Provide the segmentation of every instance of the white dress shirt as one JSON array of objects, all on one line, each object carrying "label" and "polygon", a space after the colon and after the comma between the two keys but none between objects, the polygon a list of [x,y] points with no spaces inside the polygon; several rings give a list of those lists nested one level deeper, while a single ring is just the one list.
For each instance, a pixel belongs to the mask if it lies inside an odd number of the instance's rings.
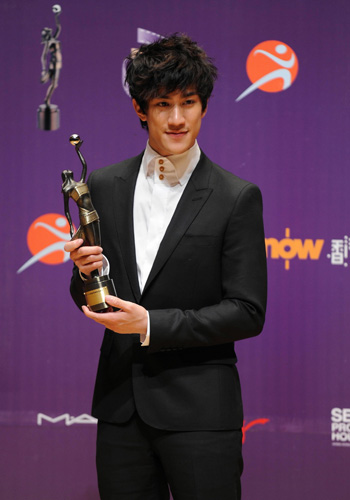
[{"label": "white dress shirt", "polygon": [[[197,142],[191,148],[182,154],[163,157],[156,152],[147,144],[136,183],[134,198],[134,209],[133,214],[135,247],[137,268],[140,290],[142,292],[154,262],[157,252],[183,192],[200,158],[200,149]],[[142,345],[149,345],[150,335],[150,327],[148,319],[148,328],[146,336],[141,336]]]}]

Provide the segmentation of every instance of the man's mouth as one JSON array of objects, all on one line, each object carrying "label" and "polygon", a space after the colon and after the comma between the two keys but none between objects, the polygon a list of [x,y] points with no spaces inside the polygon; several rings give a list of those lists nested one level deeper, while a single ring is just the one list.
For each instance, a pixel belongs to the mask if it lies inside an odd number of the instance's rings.
[{"label": "man's mouth", "polygon": [[176,136],[180,137],[186,135],[187,133],[187,131],[167,131],[166,133],[167,135]]}]

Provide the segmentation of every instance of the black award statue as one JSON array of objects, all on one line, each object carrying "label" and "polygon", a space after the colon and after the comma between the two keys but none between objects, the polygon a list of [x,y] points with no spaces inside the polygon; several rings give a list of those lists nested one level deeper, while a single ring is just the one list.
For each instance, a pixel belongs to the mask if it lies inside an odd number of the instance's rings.
[{"label": "black award statue", "polygon": [[[66,216],[70,226],[70,232],[72,241],[81,237],[84,241],[83,245],[94,246],[101,246],[100,222],[99,217],[92,204],[91,197],[87,184],[85,182],[87,167],[86,162],[80,151],[81,146],[83,142],[78,135],[74,134],[69,139],[71,144],[74,145],[83,167],[80,181],[76,182],[73,177],[73,172],[65,169],[62,173],[62,192],[64,196],[64,208]],[[87,304],[92,311],[97,312],[105,312],[112,309],[105,301],[105,295],[111,295],[116,296],[116,293],[113,281],[108,275],[100,276],[98,270],[91,272],[91,277],[84,282],[84,293]],[[80,226],[74,235],[74,230],[69,208],[69,200],[71,197],[78,205]]]},{"label": "black award statue", "polygon": [[45,83],[50,82],[45,98],[44,103],[39,106],[37,113],[37,124],[39,129],[44,130],[58,130],[60,123],[59,109],[57,105],[51,104],[51,98],[54,91],[58,85],[59,77],[62,66],[62,59],[61,48],[59,40],[57,39],[61,31],[61,25],[59,19],[62,10],[60,5],[56,4],[51,8],[55,16],[56,30],[52,35],[52,29],[45,27],[41,33],[42,43],[44,46],[41,58],[42,69],[41,76],[41,83]]}]

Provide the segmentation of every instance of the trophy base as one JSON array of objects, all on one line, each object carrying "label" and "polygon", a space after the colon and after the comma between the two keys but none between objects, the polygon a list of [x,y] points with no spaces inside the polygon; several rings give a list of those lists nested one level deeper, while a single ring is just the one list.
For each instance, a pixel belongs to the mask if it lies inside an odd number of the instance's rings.
[{"label": "trophy base", "polygon": [[60,112],[58,106],[53,104],[48,105],[43,104],[38,107],[37,113],[37,125],[40,130],[45,130],[49,131],[58,129],[60,125]]},{"label": "trophy base", "polygon": [[116,293],[114,283],[112,279],[110,279],[108,275],[103,276],[94,277],[85,281],[84,284],[84,293],[87,305],[94,312],[105,312],[109,310],[111,306],[105,302],[105,296],[108,295],[116,296]]}]

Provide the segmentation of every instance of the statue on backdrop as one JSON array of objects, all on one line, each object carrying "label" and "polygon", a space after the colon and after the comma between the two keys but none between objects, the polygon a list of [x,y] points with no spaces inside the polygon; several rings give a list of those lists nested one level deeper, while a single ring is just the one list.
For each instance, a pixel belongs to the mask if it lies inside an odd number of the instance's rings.
[{"label": "statue on backdrop", "polygon": [[38,111],[38,128],[42,130],[57,130],[59,127],[59,110],[57,105],[51,104],[51,98],[54,91],[57,87],[62,66],[62,60],[61,45],[58,37],[61,31],[61,26],[59,17],[62,10],[60,5],[56,4],[51,8],[55,16],[56,28],[54,35],[51,28],[46,27],[42,30],[41,35],[42,43],[44,46],[41,58],[42,71],[41,72],[41,83],[45,83],[50,82],[49,86],[46,93],[44,104],[40,105]]}]

